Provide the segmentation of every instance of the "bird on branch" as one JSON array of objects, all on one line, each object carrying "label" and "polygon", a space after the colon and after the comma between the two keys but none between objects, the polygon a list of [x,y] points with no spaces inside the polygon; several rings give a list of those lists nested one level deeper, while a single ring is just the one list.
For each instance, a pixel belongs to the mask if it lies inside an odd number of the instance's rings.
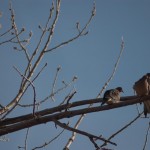
[{"label": "bird on branch", "polygon": [[[133,88],[137,95],[140,96],[150,95],[150,73],[148,73],[145,75],[137,81],[135,83],[133,86]],[[147,117],[147,113],[150,113],[150,100],[142,102],[144,103],[144,113],[145,117]]]},{"label": "bird on branch", "polygon": [[123,90],[122,87],[116,87],[118,88],[108,90],[104,93],[103,100],[101,104],[101,106],[105,104],[106,103],[110,105],[111,104],[116,103],[120,101],[120,93],[124,91]]}]

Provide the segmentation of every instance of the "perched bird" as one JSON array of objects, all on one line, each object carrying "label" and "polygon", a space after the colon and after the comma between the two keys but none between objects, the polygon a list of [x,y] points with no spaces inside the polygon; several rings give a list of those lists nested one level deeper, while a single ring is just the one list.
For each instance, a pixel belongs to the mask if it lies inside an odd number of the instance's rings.
[{"label": "perched bird", "polygon": [[[137,81],[135,83],[133,86],[133,88],[137,95],[140,96],[150,95],[150,73],[148,73],[145,75]],[[150,113],[150,100],[143,102],[144,104],[144,113],[145,117],[147,117],[147,113]]]},{"label": "perched bird", "polygon": [[118,88],[108,90],[105,92],[103,98],[103,103],[102,101],[101,106],[105,104],[105,103],[110,104],[116,103],[120,101],[120,93],[124,91],[123,90],[122,87],[116,87]]}]

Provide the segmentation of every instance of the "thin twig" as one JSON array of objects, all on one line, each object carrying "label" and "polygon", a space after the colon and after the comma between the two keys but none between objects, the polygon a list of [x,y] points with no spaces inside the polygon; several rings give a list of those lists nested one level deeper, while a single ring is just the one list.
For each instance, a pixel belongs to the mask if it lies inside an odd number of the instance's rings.
[{"label": "thin twig", "polygon": [[56,83],[58,76],[59,71],[61,70],[61,66],[58,66],[57,69],[54,80],[52,87],[52,89],[51,96],[52,94],[51,98],[54,102],[55,101],[54,94],[53,94],[55,90]]},{"label": "thin twig", "polygon": [[0,35],[1,38],[3,36],[10,32],[13,28],[11,26],[11,28],[7,30],[7,31]]},{"label": "thin twig", "polygon": [[[18,31],[17,26],[15,22],[15,16],[13,8],[12,10],[12,5],[10,1],[10,8],[11,16],[12,26],[14,30],[16,36],[17,42],[18,40],[18,43],[23,50],[24,50],[26,57],[29,63],[30,58],[26,48],[20,41],[21,41],[18,35]],[[22,31],[25,31],[25,28],[23,28]]]},{"label": "thin twig", "polygon": [[32,149],[33,150],[39,149],[43,148],[47,146],[59,137],[65,130],[64,128],[57,136],[50,140],[51,141],[46,142],[40,146],[38,146]]},{"label": "thin twig", "polygon": [[[37,106],[38,106],[47,101],[48,99],[62,91],[68,87],[72,85],[71,84],[76,80],[72,80],[70,83],[66,84],[64,84],[66,85],[57,90],[52,94],[51,94],[44,99],[34,104]],[[18,106],[23,107],[30,107],[34,105],[32,104],[28,104],[24,105],[22,104],[18,104]],[[62,102],[60,105],[61,105],[64,103]],[[33,79],[32,82],[34,81]],[[76,93],[75,91],[74,94]],[[29,86],[29,85],[28,84],[28,86]],[[65,101],[66,101],[66,100],[65,99]]]},{"label": "thin twig", "polygon": [[146,134],[145,140],[144,144],[143,149],[144,150],[146,149],[147,141],[148,143],[148,138],[150,127],[150,121],[149,124]]},{"label": "thin twig", "polygon": [[92,142],[96,149],[99,149],[99,147],[96,142],[95,142],[93,138],[90,138],[91,143]]},{"label": "thin twig", "polygon": [[[144,112],[141,113],[131,121],[127,124],[124,126],[119,130],[113,134],[107,139],[110,140],[120,133],[126,129],[131,125],[138,119],[140,118],[143,113]],[[100,146],[102,147],[104,146],[107,145],[107,142],[103,142],[105,143]]]},{"label": "thin twig", "polygon": [[67,93],[67,95],[64,99],[60,104],[61,105],[62,105],[66,102],[68,105],[70,101],[77,92],[74,88],[73,90],[70,91],[68,95]]},{"label": "thin twig", "polygon": [[121,56],[123,52],[124,48],[124,40],[122,36],[121,47],[121,49],[118,57],[113,70],[111,75],[105,84],[102,88],[98,95],[97,94],[97,98],[101,97],[101,95],[108,85],[113,78],[115,74],[119,64]]},{"label": "thin twig", "polygon": [[[33,79],[31,82],[32,83],[37,79],[43,70],[44,70],[47,65],[47,63],[45,63],[45,64],[38,73]],[[25,104],[27,105],[19,104],[20,103],[16,104],[21,107],[29,107],[33,106],[33,103],[31,104]],[[41,103],[38,102],[34,104],[35,106],[39,106]],[[25,90],[26,93],[27,88],[31,85],[29,84],[28,84]]]},{"label": "thin twig", "polygon": [[14,65],[14,68],[20,75],[22,77],[28,81],[31,85],[33,89],[34,94],[33,103],[33,116],[35,114],[35,110],[36,98],[36,90],[34,84],[28,79],[23,75],[21,73]]},{"label": "thin twig", "polygon": [[64,86],[58,89],[53,93],[52,93],[44,99],[39,102],[39,104],[44,103],[46,101],[50,98],[59,93],[65,89],[70,86],[74,83],[74,80],[70,81],[69,83],[65,84],[64,85]]},{"label": "thin twig", "polygon": [[25,141],[25,145],[23,146],[18,146],[18,149],[22,149],[27,150],[27,141],[29,132],[29,128],[28,127],[26,134]]},{"label": "thin twig", "polygon": [[27,150],[27,142],[29,130],[29,128],[28,128],[26,133],[25,144],[25,150]]},{"label": "thin twig", "polygon": [[37,74],[34,78],[33,77],[32,83],[38,78],[41,73],[45,68],[47,65],[47,63],[45,63],[45,64]]},{"label": "thin twig", "polygon": [[[19,104],[18,101],[14,107],[12,107],[12,109],[7,112],[1,119],[3,119],[14,109],[17,105],[21,107],[28,107],[39,106],[41,103],[36,102],[38,103],[35,102],[35,104],[31,103],[33,104],[29,104],[25,105]],[[41,73],[47,65],[47,62],[38,73],[31,82],[32,83],[36,80]],[[30,82],[25,89],[24,92],[24,94],[30,85]]]},{"label": "thin twig", "polygon": [[[24,32],[24,30],[21,30],[19,33],[8,40],[6,40],[2,42],[0,42],[0,45],[5,44],[9,42],[12,42],[13,39],[17,38],[17,36],[18,36]],[[18,43],[18,42],[17,41],[17,43]]]}]

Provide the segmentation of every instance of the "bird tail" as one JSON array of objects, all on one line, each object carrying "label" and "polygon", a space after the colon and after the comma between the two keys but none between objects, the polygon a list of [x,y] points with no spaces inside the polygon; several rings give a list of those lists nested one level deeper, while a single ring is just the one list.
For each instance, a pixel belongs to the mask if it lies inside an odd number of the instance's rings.
[{"label": "bird tail", "polygon": [[147,113],[150,113],[150,100],[146,101],[144,103],[144,113],[145,117],[147,117]]},{"label": "bird tail", "polygon": [[102,102],[101,105],[102,107],[108,100],[108,98],[104,97]]},{"label": "bird tail", "polygon": [[102,107],[105,103],[104,100],[101,104]]}]

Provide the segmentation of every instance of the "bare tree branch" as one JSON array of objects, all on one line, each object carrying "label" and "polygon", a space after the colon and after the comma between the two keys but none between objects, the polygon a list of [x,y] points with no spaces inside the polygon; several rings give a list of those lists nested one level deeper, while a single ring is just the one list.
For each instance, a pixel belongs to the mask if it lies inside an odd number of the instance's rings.
[{"label": "bare tree branch", "polygon": [[37,46],[34,51],[32,55],[28,64],[28,67],[26,69],[24,74],[26,75],[30,65],[33,59],[37,54],[37,53],[39,50],[39,48],[46,33],[48,28],[48,25],[53,15],[54,9],[54,2],[52,2],[52,7],[51,7],[49,16],[45,26],[44,30],[42,30],[42,34],[37,45]]},{"label": "bare tree branch", "polygon": [[[32,83],[36,80],[44,69],[47,65],[47,62],[41,69],[31,82]],[[34,105],[37,106],[39,106],[41,104],[38,102],[34,104],[25,104],[27,105],[18,104],[18,106],[23,107],[30,107]],[[29,83],[25,91],[27,90],[27,89],[30,85]]]},{"label": "bare tree branch", "polygon": [[71,127],[64,123],[59,122],[58,120],[54,120],[55,123],[61,127],[70,131],[75,132],[79,134],[83,135],[89,138],[89,139],[94,138],[98,139],[99,140],[104,141],[116,146],[116,143],[109,141],[108,141],[105,139],[101,137],[96,136],[92,134],[79,130]]},{"label": "bare tree branch", "polygon": [[61,47],[74,41],[80,37],[80,36],[85,35],[88,33],[84,31],[88,28],[88,27],[93,18],[96,14],[96,10],[95,3],[94,3],[92,12],[90,17],[88,21],[82,29],[77,35],[72,38],[70,38],[70,39],[63,42],[54,47],[47,50],[44,52],[50,52]]},{"label": "bare tree branch", "polygon": [[28,79],[23,75],[21,73],[14,65],[14,69],[19,73],[21,77],[25,78],[31,85],[33,89],[34,94],[33,103],[33,114],[35,114],[35,110],[36,98],[36,90],[34,84]]},{"label": "bare tree branch", "polygon": [[[58,18],[59,14],[61,0],[57,0],[56,3],[56,14],[53,21],[48,37],[44,47],[38,57],[33,66],[30,70],[28,76],[26,77],[29,81],[31,77],[32,77],[35,70],[38,66],[42,59],[44,55],[44,53],[47,49],[51,41],[54,31]],[[16,96],[5,108],[1,109],[0,108],[0,113],[1,115],[9,111],[9,112],[13,110],[16,106],[20,100],[24,93],[26,89],[27,85],[27,83],[28,83],[26,79],[25,80],[23,79],[19,90],[17,95]],[[11,10],[12,18],[13,28],[16,28],[16,25],[14,21],[14,14],[12,8],[9,10]],[[28,64],[24,75],[25,77],[28,69],[29,69],[30,65],[30,61],[29,59],[29,64]],[[7,114],[2,117],[3,119]],[[16,32],[17,34],[17,31]]]},{"label": "bare tree branch", "polygon": [[[70,146],[75,139],[77,133],[76,132],[72,132],[72,135],[69,139],[67,143],[67,145],[66,143],[64,150],[66,149],[67,150],[68,150]],[[79,126],[82,120],[86,114],[84,114],[80,116],[74,127],[74,129],[77,129]]]},{"label": "bare tree branch", "polygon": [[[3,135],[20,130],[33,126],[40,124],[41,124],[53,121],[55,118],[55,120],[59,120],[64,118],[68,118],[83,114],[89,113],[102,111],[106,110],[113,109],[126,106],[135,104],[141,102],[146,101],[150,99],[150,96],[145,96],[142,98],[137,97],[133,96],[131,100],[131,97],[125,101],[119,102],[121,103],[117,103],[110,105],[100,106],[88,108],[86,108],[75,110],[70,111],[60,112],[53,114],[51,113],[53,113],[52,109],[48,109],[41,112],[36,112],[35,115],[37,116],[36,118],[32,115],[34,114],[30,114],[23,116],[12,118],[10,118],[0,121],[0,135]],[[43,114],[47,114],[43,116],[42,116]],[[55,110],[56,112],[56,107]],[[59,107],[61,107],[60,105]]]}]

